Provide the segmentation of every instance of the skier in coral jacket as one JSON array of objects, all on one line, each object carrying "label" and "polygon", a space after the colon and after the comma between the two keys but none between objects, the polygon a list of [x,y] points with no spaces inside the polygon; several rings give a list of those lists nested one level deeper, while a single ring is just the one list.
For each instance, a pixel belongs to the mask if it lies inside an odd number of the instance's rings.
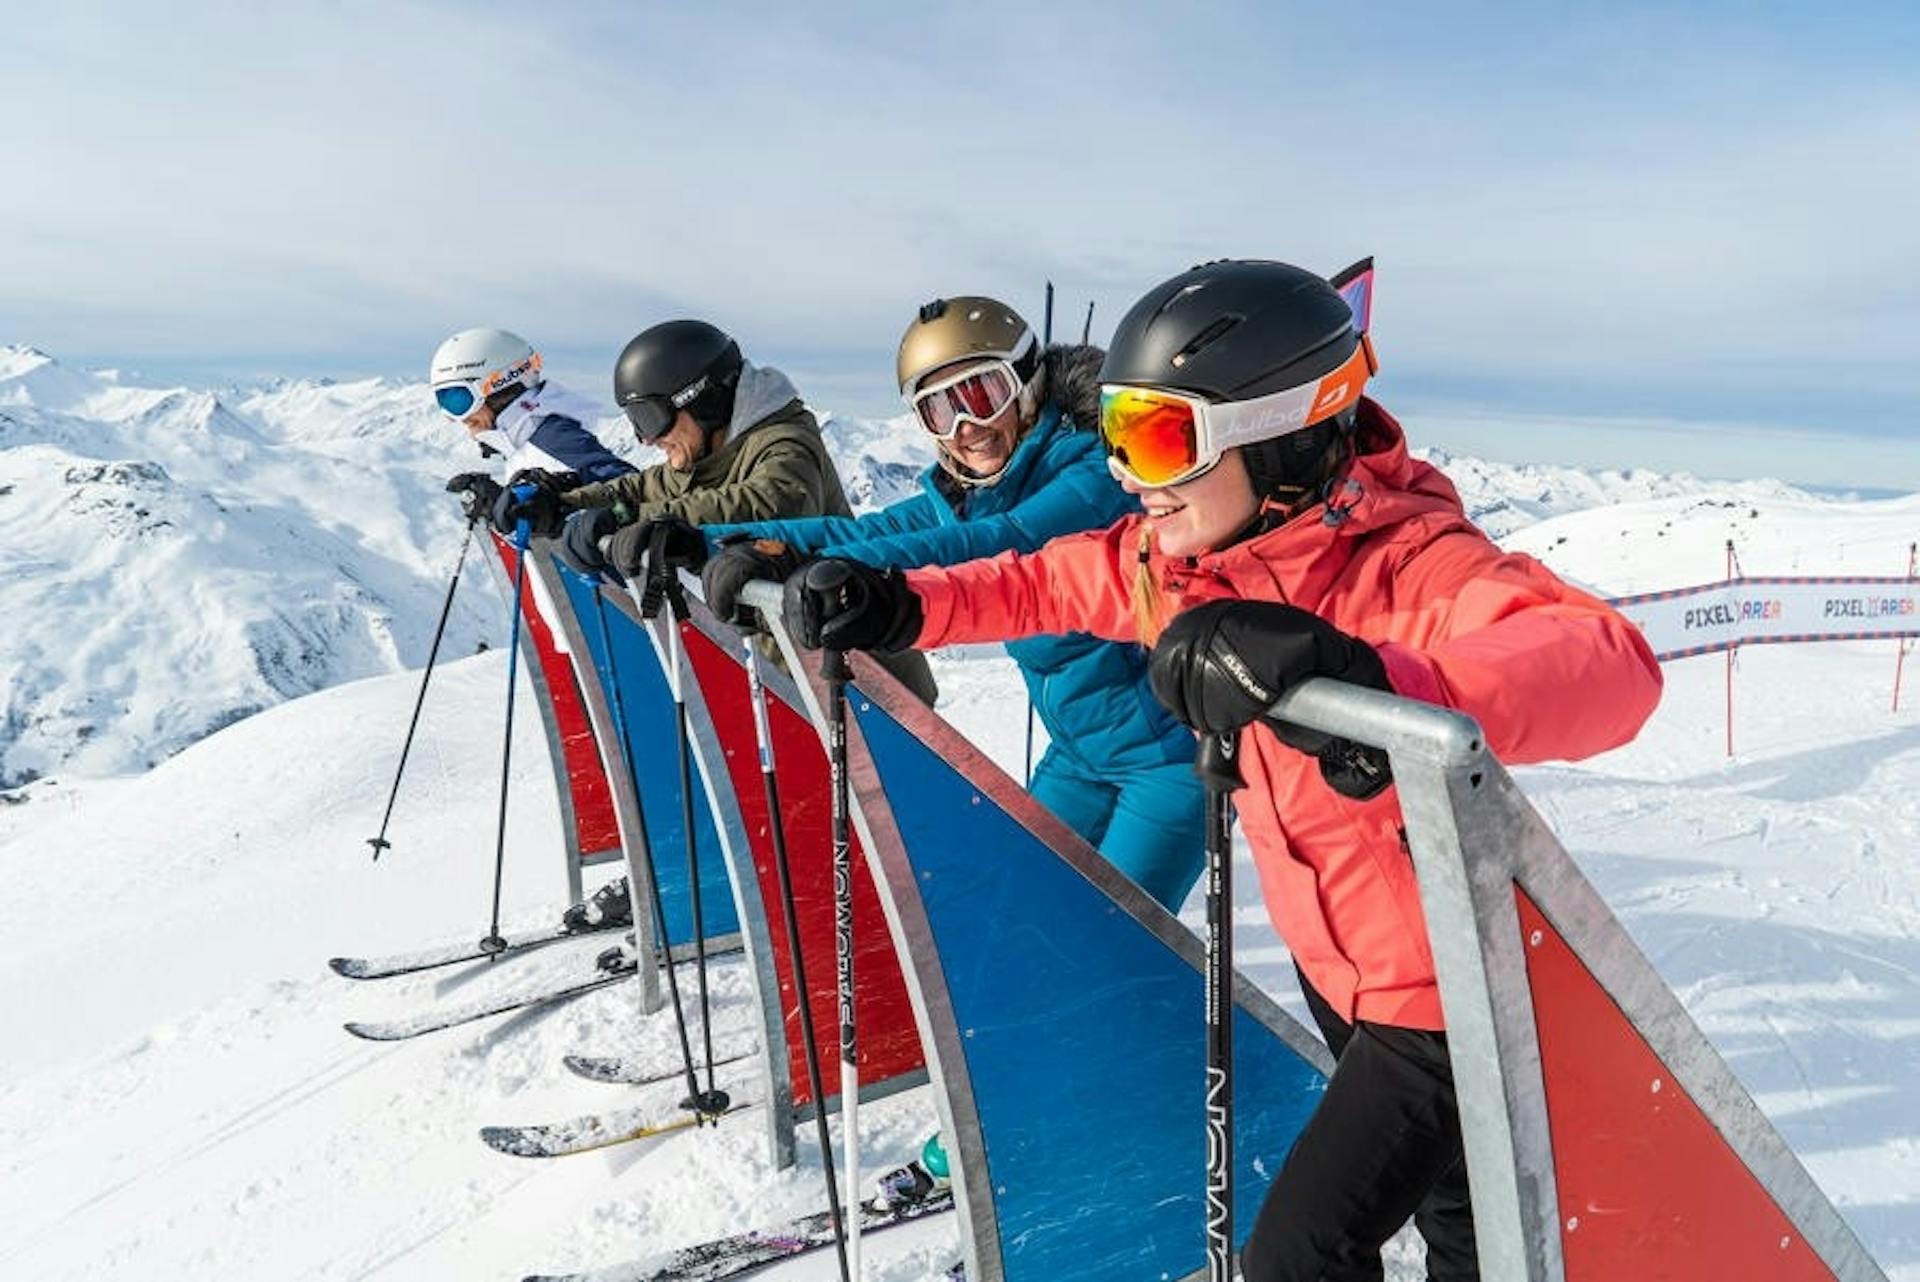
[{"label": "skier in coral jacket", "polygon": [[1662,680],[1649,646],[1625,618],[1524,555],[1504,553],[1467,520],[1454,487],[1438,470],[1410,459],[1399,424],[1363,392],[1375,356],[1349,302],[1324,278],[1280,262],[1222,261],[1191,269],[1151,290],[1122,319],[1102,368],[1102,434],[1113,472],[1146,509],[1104,531],[1059,538],[1035,552],[903,572],[817,563],[787,581],[787,616],[803,643],[865,649],[927,648],[1071,630],[1151,644],[1154,693],[1198,733],[1237,732],[1246,786],[1234,795],[1273,924],[1291,950],[1308,1004],[1339,1063],[1322,1101],[1277,1175],[1241,1255],[1248,1282],[1380,1279],[1380,1247],[1411,1216],[1427,1243],[1428,1277],[1443,1282],[1479,1277],[1459,1122],[1434,967],[1399,804],[1382,753],[1265,719],[1265,708],[1298,681],[1325,676],[1457,709],[1478,719],[1495,754],[1512,763],[1584,757],[1630,741],[1657,704]]}]

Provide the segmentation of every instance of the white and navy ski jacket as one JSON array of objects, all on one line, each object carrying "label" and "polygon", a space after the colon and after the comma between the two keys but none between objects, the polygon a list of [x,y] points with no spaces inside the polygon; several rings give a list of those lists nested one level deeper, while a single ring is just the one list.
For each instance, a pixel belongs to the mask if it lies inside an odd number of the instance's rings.
[{"label": "white and navy ski jacket", "polygon": [[496,416],[493,428],[474,437],[483,447],[504,457],[505,477],[527,468],[579,475],[584,483],[608,480],[637,470],[601,443],[587,427],[603,416],[600,405],[549,380],[520,397]]}]

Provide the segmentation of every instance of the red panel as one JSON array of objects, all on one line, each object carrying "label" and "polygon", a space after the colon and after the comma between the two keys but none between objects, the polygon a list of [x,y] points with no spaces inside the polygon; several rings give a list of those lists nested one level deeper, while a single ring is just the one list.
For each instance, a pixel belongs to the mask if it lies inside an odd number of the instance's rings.
[{"label": "red panel", "polygon": [[[839,1090],[829,764],[818,734],[802,714],[769,693],[767,702],[788,854],[816,1032],[821,1041],[823,1088],[831,1096]],[[796,1103],[810,1102],[789,952],[752,716],[750,689],[743,661],[688,624],[682,627],[687,656],[716,729],[748,837],[786,1016],[791,1078]],[[869,1084],[923,1068],[925,1061],[904,980],[878,897],[856,841],[854,859],[856,1014],[861,1081]]]},{"label": "red panel", "polygon": [[[611,789],[601,760],[584,701],[576,684],[570,658],[556,647],[551,626],[540,616],[531,579],[522,588],[522,624],[535,645],[543,690],[556,724],[573,808],[577,849],[584,856],[620,851],[621,845]],[[512,544],[495,533],[492,541],[510,582],[517,568]]]},{"label": "red panel", "polygon": [[1833,1277],[1740,1158],[1735,1154],[1525,892],[1515,887],[1539,1038],[1558,1189],[1566,1282],[1652,1282],[1728,1278],[1751,1282],[1795,1282]]}]

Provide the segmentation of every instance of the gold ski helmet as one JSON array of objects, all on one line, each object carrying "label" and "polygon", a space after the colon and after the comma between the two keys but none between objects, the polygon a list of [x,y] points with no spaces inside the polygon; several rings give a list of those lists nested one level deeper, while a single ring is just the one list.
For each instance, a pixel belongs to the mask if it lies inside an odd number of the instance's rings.
[{"label": "gold ski helmet", "polygon": [[1030,325],[1010,306],[982,295],[935,299],[921,307],[900,341],[897,358],[897,378],[900,391],[910,401],[915,385],[929,372],[959,361],[977,357],[998,358],[1011,365],[1023,384],[1029,383],[1039,364],[1040,342]]}]

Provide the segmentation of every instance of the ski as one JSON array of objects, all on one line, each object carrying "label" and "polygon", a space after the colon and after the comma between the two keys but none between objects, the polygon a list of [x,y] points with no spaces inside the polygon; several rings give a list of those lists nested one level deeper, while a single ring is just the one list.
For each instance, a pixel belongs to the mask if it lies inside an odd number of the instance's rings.
[{"label": "ski", "polygon": [[[746,1275],[769,1264],[833,1245],[834,1231],[830,1213],[823,1211],[799,1218],[777,1228],[751,1231],[682,1248],[653,1259],[574,1273],[530,1275],[523,1282],[726,1282]],[[920,1202],[885,1211],[864,1202],[860,1208],[862,1234],[873,1233],[954,1208],[951,1190],[944,1190]]]},{"label": "ski", "polygon": [[571,978],[560,985],[520,991],[435,1010],[395,1020],[348,1022],[344,1028],[354,1036],[373,1041],[392,1041],[403,1040],[516,1010],[561,1002],[614,984],[633,976],[636,968],[630,964],[613,971],[596,973],[587,978]]},{"label": "ski", "polygon": [[[596,1056],[568,1054],[563,1061],[568,1070],[587,1080],[607,1084],[648,1085],[680,1079],[684,1076],[684,1067],[666,1067],[625,1056]],[[759,1052],[756,1046],[744,1044],[737,1049],[716,1051],[715,1068],[750,1059]]]},{"label": "ski", "polygon": [[370,980],[408,974],[487,958],[520,955],[556,942],[602,934],[621,928],[623,923],[579,930],[559,926],[507,935],[505,950],[491,953],[481,948],[477,942],[451,944],[378,958],[336,957],[329,960],[329,965],[338,975],[355,980]]},{"label": "ski", "polygon": [[[661,1121],[658,1105],[584,1116],[560,1123],[523,1126],[492,1126],[480,1128],[481,1140],[497,1151],[517,1157],[550,1158],[597,1150],[628,1142],[657,1137],[715,1122],[718,1118],[689,1113]],[[751,1101],[732,1104],[720,1116],[727,1116],[753,1106]]]}]

